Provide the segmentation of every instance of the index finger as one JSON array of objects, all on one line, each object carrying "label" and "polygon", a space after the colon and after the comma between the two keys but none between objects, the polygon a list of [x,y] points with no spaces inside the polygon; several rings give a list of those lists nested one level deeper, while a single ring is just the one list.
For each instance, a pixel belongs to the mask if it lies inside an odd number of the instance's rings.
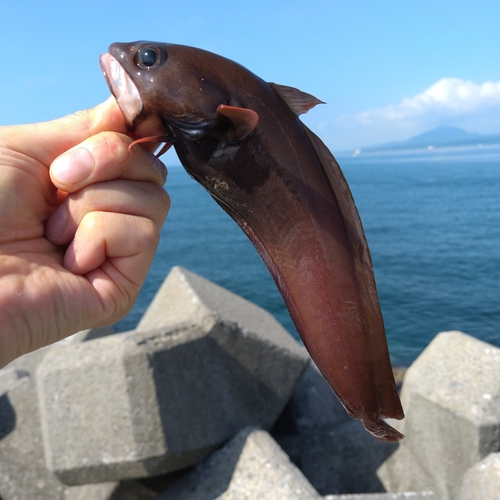
[{"label": "index finger", "polygon": [[80,111],[55,120],[27,125],[20,125],[4,128],[0,137],[9,147],[42,163],[47,166],[51,164],[53,160],[64,152],[90,137],[102,131],[112,131],[127,134],[127,128],[123,115],[114,98],[110,97],[104,102],[91,109]]}]

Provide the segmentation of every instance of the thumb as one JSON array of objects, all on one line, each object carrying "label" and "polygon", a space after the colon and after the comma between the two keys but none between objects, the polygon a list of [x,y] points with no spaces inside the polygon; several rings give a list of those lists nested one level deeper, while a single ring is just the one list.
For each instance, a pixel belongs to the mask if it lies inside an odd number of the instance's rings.
[{"label": "thumb", "polygon": [[49,166],[56,157],[88,138],[102,131],[111,131],[126,133],[127,129],[124,118],[114,98],[110,97],[103,103],[91,109],[80,111],[55,120],[33,124],[10,127],[7,139],[10,147],[15,150]]}]

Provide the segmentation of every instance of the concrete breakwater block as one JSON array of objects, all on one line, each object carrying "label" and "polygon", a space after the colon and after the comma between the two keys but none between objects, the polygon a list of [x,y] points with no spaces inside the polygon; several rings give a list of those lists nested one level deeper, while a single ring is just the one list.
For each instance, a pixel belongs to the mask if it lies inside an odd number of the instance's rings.
[{"label": "concrete breakwater block", "polygon": [[42,348],[36,350],[23,355],[13,361],[5,367],[0,370],[0,372],[13,369],[25,372],[35,376],[36,371],[38,366],[43,359],[45,355],[53,349],[58,348],[63,348],[70,345],[105,336],[114,334],[115,333],[112,327],[108,326],[106,327],[101,327],[84,330],[76,333],[59,341]]},{"label": "concrete breakwater block", "polygon": [[[154,492],[134,481],[122,484],[118,483],[106,483],[77,486],[66,486],[54,474],[46,468],[45,463],[36,389],[33,377],[25,372],[15,383],[10,383],[10,388],[0,396],[0,495],[3,500],[22,500],[26,499],[47,500],[118,500],[153,500],[155,496]],[[0,382],[7,378],[12,380],[12,369],[0,370]]]},{"label": "concrete breakwater block", "polygon": [[[66,488],[52,473],[46,470],[44,458],[35,384],[31,376],[27,375],[18,380],[14,385],[11,381],[9,389],[0,398],[0,496],[5,500],[20,498],[62,499]],[[0,374],[0,379],[5,378],[7,372],[3,370]]]},{"label": "concrete breakwater block", "polygon": [[137,330],[55,349],[46,354],[38,369],[37,382],[47,467],[66,484],[74,485],[159,475],[195,464],[248,425],[270,428],[279,416],[308,363],[307,353],[268,313],[202,278],[177,268],[174,273],[192,280],[195,286],[177,286],[180,280],[168,278],[169,286],[163,286],[159,293],[174,296],[180,304],[187,303],[192,309],[189,316],[195,323],[170,324],[167,313],[164,326],[148,331]]},{"label": "concrete breakwater block", "polygon": [[391,493],[376,493],[356,494],[334,495],[330,495],[323,497],[323,500],[438,500],[434,493],[429,491],[430,492],[413,492]]},{"label": "concrete breakwater block", "polygon": [[7,393],[17,385],[21,379],[30,375],[27,371],[19,368],[13,367],[7,367],[1,370],[0,371],[0,397]]},{"label": "concrete breakwater block", "polygon": [[239,433],[224,447],[214,453],[162,493],[157,500],[277,500],[320,500],[320,496],[267,432],[253,428],[246,428]]},{"label": "concrete breakwater block", "polygon": [[164,327],[184,322],[210,326],[221,320],[234,323],[243,331],[258,337],[264,342],[283,346],[296,350],[297,343],[275,318],[268,312],[258,306],[202,277],[179,266],[174,266],[153,299],[137,326],[136,330],[143,331],[158,327]]},{"label": "concrete breakwater block", "polygon": [[442,332],[435,338],[407,371],[402,390],[402,400],[406,415],[402,430],[406,436],[396,453],[389,458],[379,470],[378,474],[388,491],[401,491],[432,490],[440,500],[456,499],[463,476],[467,470],[491,452],[500,451],[500,349],[458,331]]},{"label": "concrete breakwater block", "polygon": [[492,453],[474,466],[465,474],[463,482],[458,495],[458,500],[490,500],[500,498],[500,453]]},{"label": "concrete breakwater block", "polygon": [[380,442],[366,432],[361,422],[351,419],[327,383],[313,363],[311,363],[296,388],[291,399],[271,433],[274,438],[317,491],[322,495],[328,494],[381,492],[385,490],[376,473],[378,468],[397,448],[397,444]]},{"label": "concrete breakwater block", "polygon": [[[54,474],[46,469],[45,464],[38,403],[34,377],[36,368],[43,357],[53,348],[57,349],[67,341],[62,341],[51,346],[22,356],[0,370],[0,495],[3,500],[35,499],[40,500],[80,500],[78,495],[95,500],[111,500],[110,489],[116,490],[117,484],[107,485],[107,492],[101,486],[89,485],[78,487],[70,487],[61,483]],[[82,338],[82,334],[75,334],[74,338]]]}]

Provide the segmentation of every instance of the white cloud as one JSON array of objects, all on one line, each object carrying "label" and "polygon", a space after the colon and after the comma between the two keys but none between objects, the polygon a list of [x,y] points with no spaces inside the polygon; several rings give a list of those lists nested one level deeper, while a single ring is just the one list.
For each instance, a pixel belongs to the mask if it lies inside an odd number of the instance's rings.
[{"label": "white cloud", "polygon": [[[468,116],[489,111],[493,112],[492,108],[500,107],[500,81],[479,84],[457,78],[443,78],[428,88],[423,92],[412,97],[404,98],[399,104],[360,113],[356,116],[357,122],[366,125],[384,122],[417,122],[453,117]],[[498,114],[498,108],[494,111]]]}]

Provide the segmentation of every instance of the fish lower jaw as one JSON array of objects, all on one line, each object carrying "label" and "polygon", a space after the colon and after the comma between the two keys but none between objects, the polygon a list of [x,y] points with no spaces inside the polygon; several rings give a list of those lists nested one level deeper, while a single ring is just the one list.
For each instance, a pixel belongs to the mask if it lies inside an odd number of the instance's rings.
[{"label": "fish lower jaw", "polygon": [[104,77],[124,116],[128,126],[132,126],[136,117],[140,114],[143,108],[143,104],[137,88],[119,62],[109,53],[105,53],[100,56],[100,64]]}]

